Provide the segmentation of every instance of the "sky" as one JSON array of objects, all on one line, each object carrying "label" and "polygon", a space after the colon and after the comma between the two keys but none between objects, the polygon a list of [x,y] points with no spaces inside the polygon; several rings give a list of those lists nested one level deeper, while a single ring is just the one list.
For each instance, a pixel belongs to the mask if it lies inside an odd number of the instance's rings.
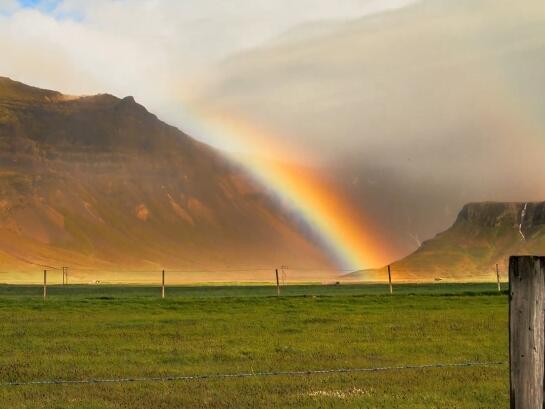
[{"label": "sky", "polygon": [[[133,95],[159,113],[166,111],[172,102],[179,100],[179,92],[188,93],[189,82],[216,62],[243,50],[255,47],[298,25],[314,21],[347,19],[410,4],[413,0],[342,0],[334,2],[323,0],[274,1],[264,0],[245,1],[189,0],[96,0],[92,1],[70,0],[63,1],[53,0],[0,0],[0,47],[4,57],[0,63],[0,69],[22,81],[63,90],[73,94],[107,92],[122,95]],[[175,113],[167,119],[176,118]]]},{"label": "sky", "polygon": [[[353,204],[380,227],[376,234],[393,244],[392,258],[400,257],[451,224],[465,202],[491,200],[522,201],[545,200],[545,160],[545,8],[541,1],[475,0],[233,0],[229,1],[107,0],[26,1],[0,0],[0,74],[23,82],[72,94],[112,93],[119,96],[132,95],[162,119],[219,148],[251,156],[296,162],[315,167],[345,191]],[[255,130],[253,143],[224,136],[221,132],[203,132],[199,123],[223,123],[226,117]],[[271,143],[283,149],[269,149]]]}]

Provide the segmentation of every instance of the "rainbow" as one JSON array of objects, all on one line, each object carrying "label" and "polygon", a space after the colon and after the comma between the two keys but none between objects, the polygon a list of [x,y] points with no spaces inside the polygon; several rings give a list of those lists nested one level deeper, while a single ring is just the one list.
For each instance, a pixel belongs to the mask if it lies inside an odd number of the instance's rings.
[{"label": "rainbow", "polygon": [[[271,189],[281,200],[293,208],[320,237],[324,246],[342,269],[360,269],[384,265],[388,260],[389,247],[373,237],[371,223],[356,209],[318,175],[308,170],[285,163],[265,160],[251,160],[234,157],[243,164],[254,178],[264,186]],[[479,122],[480,126],[492,135],[497,127],[499,133],[518,135],[520,140],[526,140],[530,137],[537,143],[543,143],[544,124],[530,99],[521,94],[517,78],[512,78],[508,70],[503,70],[501,65],[495,64],[483,65],[479,60],[480,75],[468,75],[469,79],[476,78],[478,82],[474,86],[483,88],[482,95],[487,95],[489,99],[478,102],[492,108],[489,115],[481,115]],[[242,152],[249,150],[261,151],[260,146],[265,146],[270,156],[279,158],[294,157],[291,147],[281,146],[275,136],[248,124],[230,115],[226,116],[192,109],[183,124],[197,124],[189,134],[220,144],[225,143],[231,150]],[[536,185],[535,196],[524,200],[541,200],[544,192]]]},{"label": "rainbow", "polygon": [[[374,236],[368,232],[370,223],[364,219],[360,211],[351,206],[347,199],[320,175],[302,166],[297,166],[281,161],[250,158],[232,154],[234,160],[242,164],[253,178],[264,187],[276,195],[279,200],[298,214],[314,232],[332,260],[339,269],[352,271],[381,266],[386,260],[385,247],[376,243]],[[251,150],[262,152],[266,146],[267,156],[277,158],[293,157],[293,151],[291,147],[282,146],[275,137],[232,117],[209,116],[200,112],[192,112],[184,121],[186,132],[197,138],[228,143],[230,152],[243,152]]]}]

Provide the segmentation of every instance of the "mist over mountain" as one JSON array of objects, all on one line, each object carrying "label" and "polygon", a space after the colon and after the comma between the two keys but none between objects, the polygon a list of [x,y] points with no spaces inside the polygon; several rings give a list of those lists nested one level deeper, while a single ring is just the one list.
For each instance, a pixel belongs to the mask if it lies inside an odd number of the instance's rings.
[{"label": "mist over mountain", "polygon": [[393,243],[392,260],[402,257],[451,224],[459,208],[468,202],[491,201],[544,201],[545,163],[542,159],[545,152],[545,112],[542,91],[545,87],[545,9],[540,1],[530,0],[516,4],[505,0],[455,1],[422,0],[398,10],[349,20],[317,22],[296,27],[274,40],[248,51],[232,56],[211,69],[200,87],[200,94],[192,95],[193,103],[269,130],[278,139],[294,145],[327,174],[332,175],[364,213],[382,227],[381,240]]},{"label": "mist over mountain", "polygon": [[[321,250],[299,231],[289,215],[261,190],[237,167],[218,152],[159,120],[131,97],[121,99],[107,94],[78,97],[64,95],[58,92],[34,88],[6,78],[0,78],[0,261],[2,268],[25,272],[40,269],[39,264],[77,268],[126,269],[193,269],[276,266],[302,260],[310,267],[329,265]],[[248,278],[259,279],[259,274],[253,271]]]}]

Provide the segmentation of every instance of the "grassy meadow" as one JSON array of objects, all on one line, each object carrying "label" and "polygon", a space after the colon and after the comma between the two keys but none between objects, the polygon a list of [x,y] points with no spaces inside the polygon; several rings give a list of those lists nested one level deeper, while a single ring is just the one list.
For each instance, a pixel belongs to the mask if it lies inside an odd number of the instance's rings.
[{"label": "grassy meadow", "polygon": [[[508,361],[507,294],[495,292],[492,284],[397,285],[393,296],[386,294],[387,286],[342,285],[338,286],[289,286],[283,289],[283,296],[275,297],[275,288],[270,286],[179,287],[167,289],[167,299],[161,301],[158,288],[109,286],[71,286],[50,288],[47,301],[40,299],[41,288],[36,286],[0,286],[0,383],[49,379],[78,379],[226,373],[396,366],[408,364],[453,363],[472,361]],[[410,369],[386,372],[333,374],[117,384],[0,386],[0,408],[88,408],[92,409],[203,408],[494,408],[508,407],[508,365],[489,367]]]}]

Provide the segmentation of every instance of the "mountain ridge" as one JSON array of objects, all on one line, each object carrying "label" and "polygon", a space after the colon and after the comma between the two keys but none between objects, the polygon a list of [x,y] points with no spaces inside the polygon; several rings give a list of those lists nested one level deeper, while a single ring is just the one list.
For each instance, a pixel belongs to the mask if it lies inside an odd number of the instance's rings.
[{"label": "mountain ridge", "polygon": [[[304,258],[311,267],[330,265],[320,248],[300,231],[290,213],[269,197],[239,166],[225,158],[219,152],[160,120],[131,97],[120,98],[107,94],[79,97],[65,96],[59,92],[31,87],[5,78],[0,78],[0,262],[3,268],[23,272],[16,276],[24,279],[23,273],[36,270],[36,264],[59,266],[66,265],[83,270],[92,268],[118,270],[159,268],[184,269],[224,268],[228,266],[255,266],[288,264]],[[249,271],[246,278],[259,279]]]},{"label": "mountain ridge", "polygon": [[[423,242],[418,249],[406,257],[390,264],[393,276],[401,280],[431,281],[435,280],[482,281],[495,279],[497,263],[504,279],[508,266],[508,259],[510,255],[545,254],[545,201],[533,202],[487,202],[471,202],[463,206],[451,227],[432,238]],[[352,278],[366,276],[371,279],[384,279],[384,269],[353,273]]]}]

